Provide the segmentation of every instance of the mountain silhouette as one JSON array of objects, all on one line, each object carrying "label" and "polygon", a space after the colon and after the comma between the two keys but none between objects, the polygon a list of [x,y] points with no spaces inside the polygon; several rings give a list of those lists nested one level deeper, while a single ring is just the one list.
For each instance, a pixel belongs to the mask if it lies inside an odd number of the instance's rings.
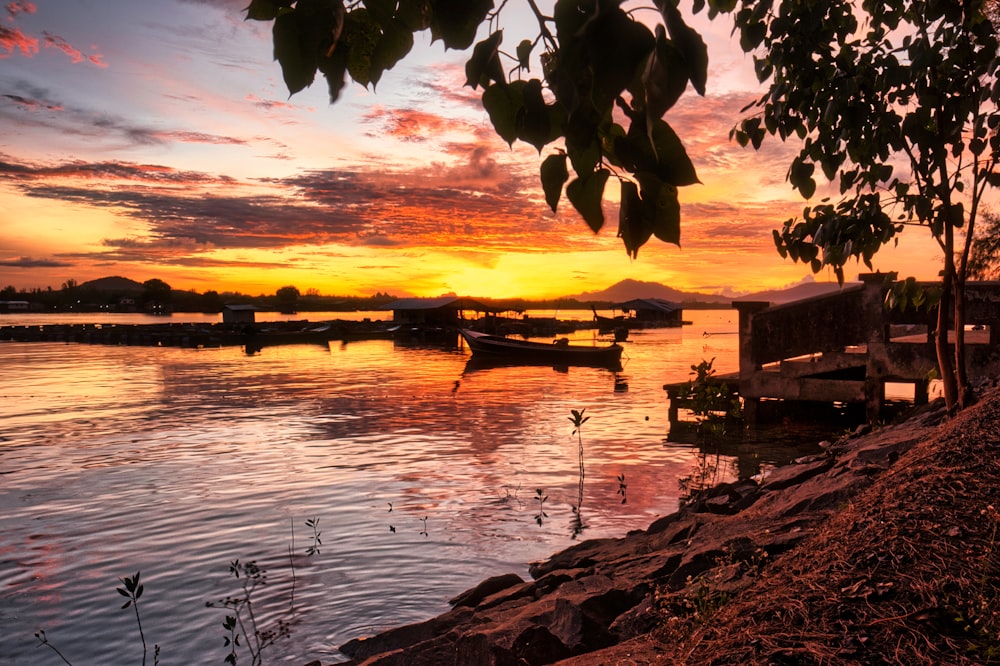
[{"label": "mountain silhouette", "polygon": [[621,302],[642,298],[655,298],[678,303],[693,302],[728,304],[733,300],[728,297],[716,294],[707,294],[692,292],[686,292],[657,283],[630,279],[625,279],[601,291],[585,292],[578,295],[568,297],[583,301],[598,301]]}]

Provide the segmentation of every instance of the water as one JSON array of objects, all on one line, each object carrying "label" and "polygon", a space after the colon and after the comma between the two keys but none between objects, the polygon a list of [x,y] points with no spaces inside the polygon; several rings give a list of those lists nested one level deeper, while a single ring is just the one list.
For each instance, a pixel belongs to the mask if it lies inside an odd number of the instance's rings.
[{"label": "water", "polygon": [[[632,332],[621,373],[589,368],[512,367],[465,372],[468,351],[398,346],[391,341],[269,348],[252,357],[235,348],[201,350],[37,343],[0,343],[0,482],[0,664],[63,663],[33,636],[38,629],[75,664],[140,663],[143,654],[133,609],[122,610],[117,580],[141,570],[146,592],[138,603],[152,663],[153,644],[161,645],[161,665],[222,662],[225,610],[207,604],[241,593],[243,580],[229,575],[230,561],[254,561],[266,571],[268,583],[251,594],[258,628],[288,627],[288,634],[264,650],[266,664],[343,660],[336,647],[349,639],[446,611],[449,598],[490,576],[512,571],[527,577],[527,565],[584,538],[619,536],[676,510],[681,492],[677,479],[708,468],[719,481],[773,462],[758,451],[707,459],[697,448],[670,440],[664,383],[687,379],[691,364],[714,357],[718,372],[736,371],[736,311],[692,311],[690,327]],[[572,534],[579,476],[570,409],[585,409],[590,419],[582,428],[586,468],[580,537]],[[536,490],[547,496],[541,526]],[[320,543],[305,522],[317,517]],[[198,316],[174,315],[173,321],[199,321]],[[627,504],[617,492],[624,473]],[[580,332],[573,338],[594,339],[596,332]]]}]

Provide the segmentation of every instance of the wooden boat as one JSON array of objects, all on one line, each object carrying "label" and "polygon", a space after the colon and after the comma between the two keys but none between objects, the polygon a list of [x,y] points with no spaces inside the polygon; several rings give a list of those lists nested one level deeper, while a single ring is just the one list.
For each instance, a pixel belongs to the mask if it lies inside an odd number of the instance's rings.
[{"label": "wooden boat", "polygon": [[564,338],[551,343],[536,342],[517,340],[463,329],[459,330],[472,352],[474,358],[497,361],[503,364],[539,364],[559,366],[580,365],[613,368],[621,368],[620,359],[624,348],[616,343],[605,346],[572,345]]}]

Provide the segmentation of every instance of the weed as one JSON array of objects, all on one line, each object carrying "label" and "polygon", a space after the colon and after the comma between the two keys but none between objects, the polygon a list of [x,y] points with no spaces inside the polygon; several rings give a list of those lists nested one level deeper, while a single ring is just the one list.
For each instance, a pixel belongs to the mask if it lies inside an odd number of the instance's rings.
[{"label": "weed", "polygon": [[309,556],[320,553],[320,546],[322,542],[320,537],[321,533],[318,528],[319,518],[315,517],[305,521],[305,525],[313,530],[312,538],[313,542],[311,546],[306,550],[306,554]]},{"label": "weed", "polygon": [[52,644],[48,640],[46,635],[44,629],[38,629],[40,630],[34,633],[39,642],[39,646],[43,646],[47,647],[56,653],[68,666],[72,666],[71,662]]},{"label": "weed", "polygon": [[627,485],[625,481],[625,475],[623,471],[621,474],[616,477],[619,485],[618,490],[615,492],[622,497],[621,504],[627,504],[627,494],[626,496]]},{"label": "weed", "polygon": [[[142,595],[144,588],[140,579],[140,573],[138,570],[134,577],[127,577],[119,579],[123,586],[116,588],[118,593],[128,599],[122,606],[121,609],[126,609],[131,606],[134,610],[137,622],[140,637],[143,647],[143,657],[142,664],[146,665],[147,649],[147,645],[142,627],[139,609],[138,600]],[[159,647],[156,645],[156,656],[159,652]]]},{"label": "weed", "polygon": [[538,512],[535,517],[536,523],[542,527],[544,519],[548,517],[544,510],[544,503],[548,498],[546,494],[545,496],[542,488],[536,489],[536,494],[535,498],[538,502]]},{"label": "weed", "polygon": [[[250,653],[252,665],[261,665],[263,650],[274,643],[277,639],[290,633],[288,622],[282,619],[277,620],[276,629],[259,629],[253,605],[253,596],[257,589],[266,584],[266,572],[253,561],[242,563],[237,559],[230,563],[229,570],[232,575],[241,581],[242,595],[224,598],[217,604],[232,611],[232,615],[227,615],[223,624],[226,634],[223,645],[231,649],[224,662],[235,665],[237,660],[237,649],[240,645],[240,631],[245,639],[245,647]],[[217,605],[209,602],[208,606],[213,607]]]},{"label": "weed", "polygon": [[582,517],[582,507],[584,488],[585,475],[584,456],[584,448],[582,438],[582,425],[588,421],[590,417],[584,416],[585,409],[578,410],[571,410],[571,415],[569,419],[573,424],[574,428],[572,434],[577,436],[578,440],[578,460],[579,470],[578,493],[578,500],[576,505],[573,509],[574,516],[571,526],[571,534],[573,538],[582,533],[585,528]]}]

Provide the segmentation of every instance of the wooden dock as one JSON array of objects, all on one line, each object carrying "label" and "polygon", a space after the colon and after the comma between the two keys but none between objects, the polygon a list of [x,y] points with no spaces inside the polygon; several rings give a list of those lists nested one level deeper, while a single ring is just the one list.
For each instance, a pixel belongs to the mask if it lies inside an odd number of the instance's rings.
[{"label": "wooden dock", "polygon": [[[883,304],[896,276],[889,274],[867,274],[860,276],[861,283],[828,295],[777,305],[766,302],[737,302],[732,305],[739,311],[739,372],[731,376],[714,378],[737,386],[747,421],[756,421],[762,401],[772,400],[829,403],[862,406],[869,422],[878,419],[886,402],[886,383],[912,384],[914,403],[927,402],[929,384],[939,371],[933,337],[937,315],[936,308],[889,309]],[[970,382],[1000,376],[1000,282],[969,282],[966,287],[966,357]],[[679,385],[666,385],[667,393],[675,396]],[[678,414],[671,400],[671,419]]]}]

